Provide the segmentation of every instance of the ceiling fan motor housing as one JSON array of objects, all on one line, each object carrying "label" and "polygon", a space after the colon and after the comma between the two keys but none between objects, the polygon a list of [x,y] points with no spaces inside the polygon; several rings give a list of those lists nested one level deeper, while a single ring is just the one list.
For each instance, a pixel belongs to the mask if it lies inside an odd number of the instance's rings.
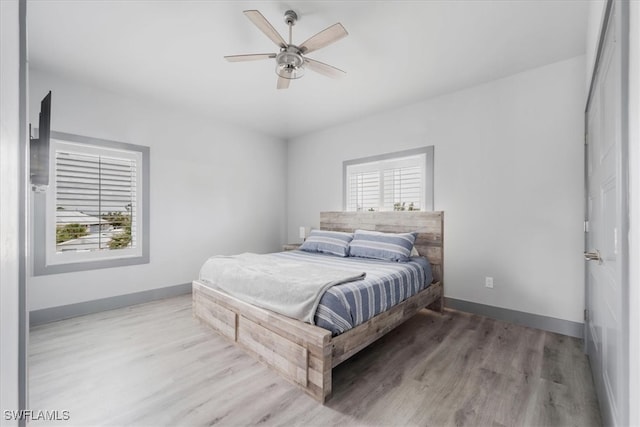
[{"label": "ceiling fan motor housing", "polygon": [[284,14],[284,22],[288,25],[295,25],[296,21],[298,20],[298,16],[295,11],[291,10],[287,10]]}]

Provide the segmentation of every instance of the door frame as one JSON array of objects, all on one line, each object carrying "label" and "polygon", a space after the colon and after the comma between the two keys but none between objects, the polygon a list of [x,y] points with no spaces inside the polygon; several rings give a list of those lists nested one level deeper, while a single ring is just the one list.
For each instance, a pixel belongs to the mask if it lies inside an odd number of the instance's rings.
[{"label": "door frame", "polygon": [[[620,107],[620,149],[618,166],[620,175],[620,185],[619,240],[621,307],[622,358],[623,370],[621,403],[619,401],[620,425],[629,425],[631,406],[629,400],[630,392],[629,375],[631,371],[630,366],[629,340],[630,336],[629,307],[625,302],[629,301],[630,292],[629,273],[629,155],[629,27],[630,5],[629,0],[607,0],[599,37],[596,58],[591,77],[584,114],[584,130],[585,134],[584,157],[585,225],[588,218],[588,148],[587,144],[588,114],[604,49],[605,36],[608,30],[612,12],[616,7],[617,31],[616,37],[620,47],[620,82],[621,86]],[[596,389],[601,409],[604,425],[612,425],[611,409],[606,392],[601,385],[601,381],[594,379]],[[588,309],[590,305],[588,289],[587,263],[585,262],[584,288],[585,296],[584,349],[587,354],[588,339],[589,317]],[[587,236],[588,228],[585,227],[584,245],[586,251],[590,249],[587,245]]]},{"label": "door frame", "polygon": [[[640,172],[631,165],[640,165],[640,2],[630,2],[629,46],[629,177],[630,213],[629,284],[630,296],[629,300],[630,330],[630,351],[629,355],[630,365],[630,401],[640,402],[640,261]],[[631,407],[629,425],[640,425],[640,406]]]}]

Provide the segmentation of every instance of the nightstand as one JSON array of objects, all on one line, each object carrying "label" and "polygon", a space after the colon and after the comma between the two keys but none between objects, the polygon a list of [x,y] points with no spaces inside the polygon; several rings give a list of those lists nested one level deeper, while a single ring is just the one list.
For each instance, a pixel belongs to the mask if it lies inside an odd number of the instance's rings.
[{"label": "nightstand", "polygon": [[283,245],[283,251],[290,251],[298,249],[301,245],[301,243],[290,243],[292,244],[287,244]]}]

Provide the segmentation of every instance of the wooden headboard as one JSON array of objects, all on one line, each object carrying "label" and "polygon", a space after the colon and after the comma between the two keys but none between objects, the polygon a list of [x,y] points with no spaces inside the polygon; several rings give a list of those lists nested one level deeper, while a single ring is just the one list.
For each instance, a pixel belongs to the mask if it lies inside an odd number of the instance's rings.
[{"label": "wooden headboard", "polygon": [[434,281],[443,281],[443,247],[444,215],[442,211],[425,212],[417,211],[395,211],[391,212],[320,212],[320,228],[324,230],[352,232],[357,229],[399,233],[406,232],[419,232],[415,245],[420,255],[426,257],[430,263],[433,271]]}]

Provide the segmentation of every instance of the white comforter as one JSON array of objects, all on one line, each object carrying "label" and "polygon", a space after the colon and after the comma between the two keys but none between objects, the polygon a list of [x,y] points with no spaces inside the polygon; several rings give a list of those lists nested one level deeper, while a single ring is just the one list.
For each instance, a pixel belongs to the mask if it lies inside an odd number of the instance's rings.
[{"label": "white comforter", "polygon": [[328,268],[308,263],[286,260],[274,256],[245,253],[233,256],[215,256],[208,259],[201,269],[199,279],[208,282],[227,293],[243,301],[313,324],[315,311],[325,290],[335,285],[357,280],[363,280],[365,273]]}]

